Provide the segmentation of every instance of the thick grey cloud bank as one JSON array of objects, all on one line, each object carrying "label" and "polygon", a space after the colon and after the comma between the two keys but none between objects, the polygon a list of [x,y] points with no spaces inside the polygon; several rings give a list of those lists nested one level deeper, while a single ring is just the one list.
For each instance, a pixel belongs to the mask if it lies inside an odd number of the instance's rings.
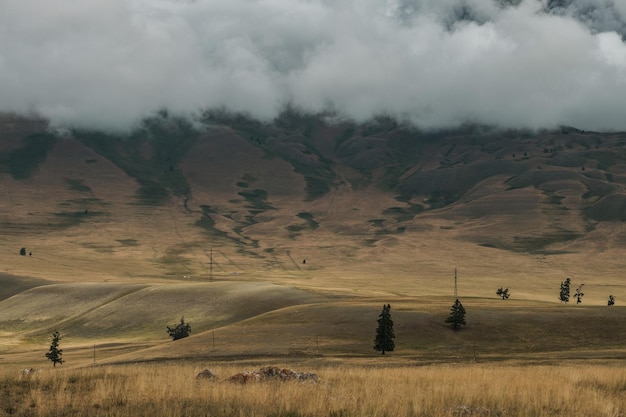
[{"label": "thick grey cloud bank", "polygon": [[586,129],[626,130],[626,46],[623,37],[626,26],[626,0],[114,0],[0,0],[0,111],[40,114],[58,124],[104,128],[126,128],[162,107],[176,113],[193,114],[203,109],[222,107],[264,119],[273,118],[287,102],[311,113],[331,109],[360,122],[383,112],[427,128],[450,126],[469,121],[511,127],[546,127],[564,124]]}]

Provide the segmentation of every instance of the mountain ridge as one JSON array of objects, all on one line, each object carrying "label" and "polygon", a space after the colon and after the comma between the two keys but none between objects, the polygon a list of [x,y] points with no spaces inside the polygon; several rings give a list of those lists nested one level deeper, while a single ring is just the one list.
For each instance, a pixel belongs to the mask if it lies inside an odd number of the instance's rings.
[{"label": "mountain ridge", "polygon": [[[334,266],[365,268],[367,261],[397,263],[424,244],[446,244],[459,251],[489,249],[535,257],[557,257],[570,254],[611,256],[622,249],[622,222],[626,217],[626,134],[589,132],[564,127],[552,131],[498,130],[474,125],[445,131],[423,132],[382,117],[361,125],[288,111],[269,124],[237,116],[210,113],[200,126],[162,111],[129,135],[84,131],[51,132],[42,121],[4,116],[0,125],[0,179],[9,197],[2,206],[5,251],[16,253],[21,246],[37,247],[35,259],[62,244],[75,248],[74,256],[87,266],[89,255],[129,267],[120,275],[173,277],[207,275],[210,248],[219,248],[223,270],[215,273],[235,274],[251,269],[257,272],[281,270],[288,274]],[[321,250],[341,257],[326,264],[306,263],[307,252],[318,258]],[[46,138],[43,150],[32,144],[32,138]],[[37,236],[26,245],[19,240],[34,231]],[[31,271],[4,267],[7,272],[28,275]],[[391,261],[388,251],[398,251],[397,259]]]}]

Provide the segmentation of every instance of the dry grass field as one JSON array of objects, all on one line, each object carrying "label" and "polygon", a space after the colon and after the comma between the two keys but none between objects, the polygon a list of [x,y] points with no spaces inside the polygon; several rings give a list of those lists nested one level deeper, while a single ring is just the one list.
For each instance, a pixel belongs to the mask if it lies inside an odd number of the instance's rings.
[{"label": "dry grass field", "polygon": [[[620,135],[551,135],[514,141],[452,138],[424,142],[415,162],[402,154],[414,148],[398,139],[398,131],[371,133],[330,126],[307,131],[258,126],[213,127],[191,141],[188,136],[132,142],[77,131],[74,137],[57,138],[30,136],[42,131],[41,125],[0,117],[0,252],[0,415],[49,416],[250,416],[273,417],[430,416],[626,416],[626,283],[623,276],[626,226],[621,219],[626,180]],[[270,382],[241,386],[224,381],[230,375],[269,364],[318,373],[321,383]],[[396,349],[383,356],[372,349],[378,313],[389,302],[396,334]],[[467,326],[455,333],[443,323],[454,300],[454,270],[458,275],[458,294],[467,311]],[[573,289],[584,283],[582,304],[558,302],[559,284],[571,276]],[[55,368],[44,356],[53,331],[60,330],[64,364]],[[182,317],[193,326],[190,337],[172,342],[164,330]],[[216,381],[195,380],[196,373],[208,367],[220,376]],[[36,157],[19,151],[48,143],[47,153]],[[495,293],[500,286],[511,289],[511,299],[502,301]],[[395,186],[388,185],[388,172],[402,167]],[[22,376],[25,367],[41,370],[36,375]],[[617,305],[608,308],[607,296],[614,295]]]},{"label": "dry grass field", "polygon": [[228,377],[247,369],[245,365],[214,365],[211,370],[219,376],[214,380],[195,379],[200,368],[194,364],[165,362],[158,364],[96,367],[70,370],[48,369],[36,375],[20,376],[3,369],[0,379],[3,398],[0,415],[46,416],[127,416],[140,415],[163,416],[266,416],[270,417],[339,416],[528,416],[621,416],[626,408],[626,378],[624,365],[595,365],[576,362],[553,366],[480,365],[396,366],[374,365],[367,366],[314,364],[320,382],[270,381],[242,385],[226,381]]}]

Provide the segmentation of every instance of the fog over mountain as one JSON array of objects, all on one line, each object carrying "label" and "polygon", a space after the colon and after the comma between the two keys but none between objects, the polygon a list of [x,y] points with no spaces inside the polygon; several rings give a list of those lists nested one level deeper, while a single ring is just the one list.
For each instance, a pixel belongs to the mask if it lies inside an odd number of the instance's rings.
[{"label": "fog over mountain", "polygon": [[626,1],[620,0],[134,0],[3,0],[0,4],[0,111],[42,115],[61,125],[123,129],[163,107],[175,113],[196,114],[205,109],[221,107],[262,119],[271,119],[288,103],[307,112],[331,110],[360,122],[378,114],[387,114],[428,129],[474,122],[510,127],[548,127],[566,124],[589,130],[626,130],[626,42]]}]

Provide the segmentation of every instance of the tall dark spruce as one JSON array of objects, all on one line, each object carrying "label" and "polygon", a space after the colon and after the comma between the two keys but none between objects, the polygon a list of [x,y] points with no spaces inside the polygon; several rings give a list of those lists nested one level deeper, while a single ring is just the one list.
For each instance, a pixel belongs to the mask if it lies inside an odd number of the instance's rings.
[{"label": "tall dark spruce", "polygon": [[65,362],[62,358],[62,349],[59,349],[59,343],[61,338],[59,332],[55,331],[52,336],[51,346],[50,346],[49,350],[45,355],[52,363],[53,361],[53,366],[56,367],[56,364],[62,364]]},{"label": "tall dark spruce", "polygon": [[451,310],[449,317],[445,321],[445,323],[448,323],[452,329],[457,330],[462,326],[466,325],[465,316],[465,309],[459,299],[456,299],[455,303],[452,305]]},{"label": "tall dark spruce", "polygon": [[393,328],[393,321],[390,312],[391,306],[389,304],[383,306],[382,311],[377,321],[378,325],[376,332],[374,350],[379,351],[384,355],[386,351],[393,351],[395,347],[394,340],[395,336]]}]

